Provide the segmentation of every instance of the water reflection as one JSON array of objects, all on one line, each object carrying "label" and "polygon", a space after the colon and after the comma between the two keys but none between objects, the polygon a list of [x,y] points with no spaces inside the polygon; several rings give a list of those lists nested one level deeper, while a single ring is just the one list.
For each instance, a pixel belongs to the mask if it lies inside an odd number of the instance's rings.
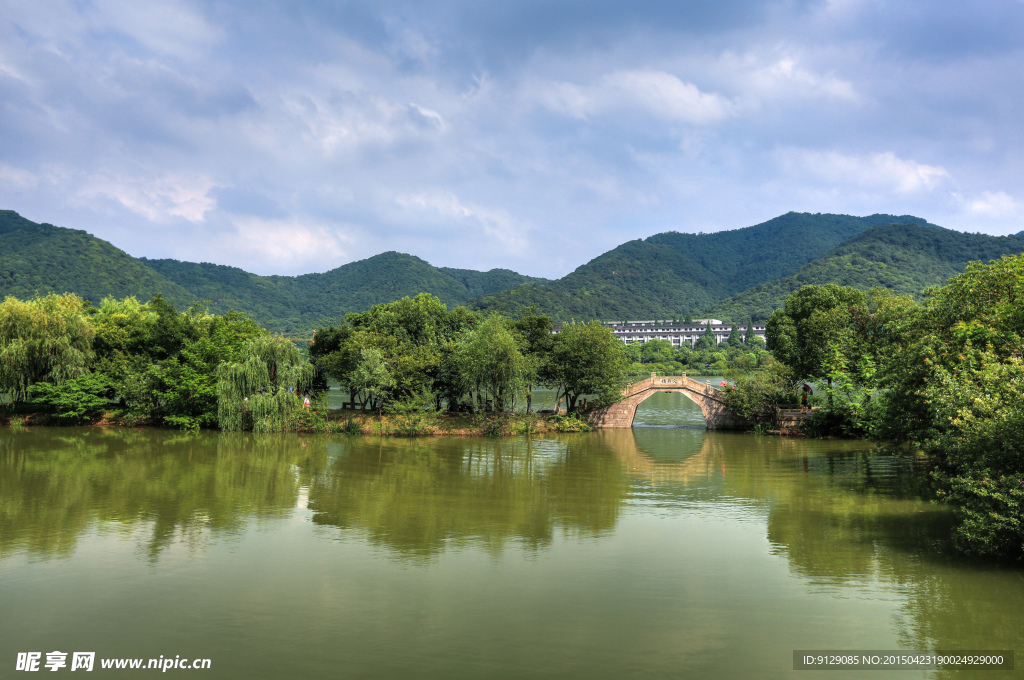
[{"label": "water reflection", "polygon": [[628,493],[629,481],[622,465],[608,446],[594,446],[588,437],[567,437],[557,439],[389,440],[375,443],[355,439],[330,446],[334,454],[328,468],[311,483],[309,505],[316,523],[364,532],[372,541],[407,556],[431,556],[449,548],[477,545],[496,555],[512,540],[533,551],[547,546],[558,529],[577,535],[599,536],[614,528]]},{"label": "water reflection", "polygon": [[73,553],[80,534],[88,528],[125,532],[144,526],[147,532],[146,553],[153,559],[177,537],[193,542],[201,532],[236,533],[253,519],[285,516],[296,504],[301,483],[297,470],[316,471],[327,459],[322,447],[310,447],[304,439],[284,435],[259,438],[243,435],[217,434],[177,435],[163,431],[105,431],[93,428],[32,429],[0,435],[0,556],[23,550],[39,556],[65,556]]},{"label": "water reflection", "polygon": [[[710,675],[785,677],[787,650],[820,643],[850,649],[881,641],[908,649],[1024,649],[1024,572],[964,562],[948,549],[950,512],[928,501],[914,457],[880,457],[863,444],[756,437],[683,428],[640,428],[551,437],[488,439],[390,439],[233,435],[34,428],[0,433],[0,557],[68,558],[68,564],[0,559],[3,593],[15,602],[4,632],[29,649],[39,648],[18,617],[37,620],[36,631],[65,625],[65,636],[87,635],[97,607],[110,606],[103,623],[111,628],[125,616],[111,592],[148,603],[150,637],[176,629],[179,639],[234,640],[220,658],[253,659],[251,673],[233,672],[222,677],[284,677],[261,668],[276,660],[282,667],[306,659],[315,675],[348,640],[345,661],[370,672],[387,657],[400,678],[415,673],[425,659],[450,658],[475,677],[491,675],[472,665],[487,640],[495,671],[541,657],[554,668],[588,677],[623,677],[635,669],[660,678],[690,662]],[[38,612],[58,582],[72,584],[62,593],[80,614]],[[141,541],[145,560],[110,558],[106,552],[127,541]],[[120,575],[103,598],[93,592],[110,570]],[[185,555],[172,551],[176,542],[197,547]],[[175,616],[192,618],[175,629]]]}]

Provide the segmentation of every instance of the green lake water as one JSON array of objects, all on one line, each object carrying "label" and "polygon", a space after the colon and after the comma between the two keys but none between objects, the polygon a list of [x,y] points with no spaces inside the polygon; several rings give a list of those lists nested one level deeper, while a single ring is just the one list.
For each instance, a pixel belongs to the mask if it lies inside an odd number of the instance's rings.
[{"label": "green lake water", "polygon": [[[969,562],[953,554],[948,539],[952,516],[945,508],[920,499],[919,460],[875,455],[866,443],[783,439],[705,431],[699,409],[680,394],[658,394],[642,404],[633,430],[511,438],[380,439],[356,437],[33,428],[0,431],[0,677],[34,677],[15,671],[17,652],[96,652],[95,677],[312,678],[819,678],[1022,677],[1019,671],[793,671],[794,649],[1024,650],[1024,571]],[[99,658],[157,658],[210,658],[210,670],[103,670]]]}]

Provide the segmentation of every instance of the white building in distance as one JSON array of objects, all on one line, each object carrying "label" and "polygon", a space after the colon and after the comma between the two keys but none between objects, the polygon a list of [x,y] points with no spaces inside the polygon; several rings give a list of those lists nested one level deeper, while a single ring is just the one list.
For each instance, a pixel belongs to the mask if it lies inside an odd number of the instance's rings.
[{"label": "white building in distance", "polygon": [[[696,319],[687,324],[678,321],[666,320],[609,321],[601,322],[610,328],[616,337],[628,345],[636,342],[645,343],[655,339],[667,340],[675,347],[680,347],[685,343],[691,347],[706,331],[709,324],[718,344],[729,339],[732,329],[732,324],[724,324],[720,319]],[[753,335],[765,339],[765,323],[754,321]],[[743,337],[745,342],[748,333],[748,324],[737,324],[737,330]]]}]

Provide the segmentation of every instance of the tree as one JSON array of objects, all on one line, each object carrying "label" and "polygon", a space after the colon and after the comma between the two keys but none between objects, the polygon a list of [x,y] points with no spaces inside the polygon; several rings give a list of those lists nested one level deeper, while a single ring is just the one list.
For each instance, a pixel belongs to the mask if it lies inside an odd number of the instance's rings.
[{"label": "tree", "polygon": [[0,389],[10,392],[13,402],[23,401],[27,396],[29,386],[39,382],[49,382],[57,385],[87,373],[94,354],[92,348],[95,331],[85,312],[85,302],[74,294],[60,295],[51,294],[23,302],[13,297],[7,297],[0,305]]},{"label": "tree", "polygon": [[368,397],[371,408],[381,409],[384,403],[396,388],[396,379],[386,363],[384,355],[380,350],[371,347],[362,349],[360,356],[360,360],[356,366],[352,380],[354,386]]},{"label": "tree", "polygon": [[743,343],[743,340],[740,333],[737,328],[737,325],[733,322],[727,343],[729,347],[738,348],[742,347]]},{"label": "tree", "polygon": [[112,390],[104,375],[96,373],[89,373],[76,378],[69,379],[58,385],[46,382],[37,382],[28,388],[32,403],[47,408],[58,418],[74,423],[83,421],[102,413],[109,405]]},{"label": "tree", "polygon": [[744,418],[753,423],[766,423],[773,428],[778,428],[781,408],[792,401],[794,385],[791,369],[778,361],[771,361],[765,371],[735,375],[735,386],[723,392],[722,397],[729,411]]},{"label": "tree", "polygon": [[675,354],[674,348],[668,340],[662,339],[653,339],[643,344],[640,353],[642,363],[652,363],[668,361],[673,359]]},{"label": "tree", "polygon": [[621,399],[621,391],[625,385],[625,373],[628,363],[622,344],[608,328],[597,322],[588,324],[573,324],[565,326],[555,339],[550,360],[545,368],[546,384],[566,397],[569,412],[576,410],[578,399],[584,395],[594,395],[593,406],[608,405]]},{"label": "tree", "polygon": [[498,315],[492,315],[476,328],[465,334],[456,351],[464,382],[490,395],[496,412],[502,412],[507,408],[514,408],[515,397],[524,392],[532,374],[532,364],[523,353],[519,341],[508,320]]},{"label": "tree", "polygon": [[784,308],[775,310],[767,322],[766,331],[767,346],[776,358],[792,368],[798,378],[815,378],[824,376],[826,360],[835,349],[849,344],[851,340],[852,308],[865,303],[865,294],[861,291],[848,287],[827,284],[823,286],[805,286],[787,297]]},{"label": "tree", "polygon": [[693,349],[696,351],[712,351],[716,350],[718,345],[717,338],[712,329],[710,321],[706,325],[705,333],[695,341]]},{"label": "tree", "polygon": [[1024,402],[1024,258],[1012,255],[985,265],[975,262],[941,288],[929,290],[921,309],[901,323],[889,305],[872,328],[884,334],[879,342],[888,346],[881,383],[884,390],[877,419],[876,433],[902,441],[914,441],[938,463],[935,473],[942,495],[956,506],[959,522],[955,534],[957,544],[964,552],[1019,561],[1024,559]]},{"label": "tree", "polygon": [[221,363],[216,370],[217,384],[218,421],[222,430],[235,431],[251,429],[257,432],[279,431],[287,428],[289,420],[302,406],[296,392],[307,391],[315,378],[315,367],[303,362],[295,345],[279,336],[264,335],[256,338],[248,343],[239,361]]}]

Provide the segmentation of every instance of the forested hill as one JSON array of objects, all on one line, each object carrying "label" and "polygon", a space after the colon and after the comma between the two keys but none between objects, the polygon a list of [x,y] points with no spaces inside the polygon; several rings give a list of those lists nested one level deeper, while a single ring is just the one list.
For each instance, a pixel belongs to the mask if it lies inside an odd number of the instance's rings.
[{"label": "forested hill", "polygon": [[228,266],[163,259],[134,258],[118,248],[83,231],[32,222],[11,211],[0,211],[0,296],[12,295],[25,299],[37,294],[73,292],[97,304],[106,296],[121,298],[133,296],[146,301],[159,292],[181,310],[196,301],[210,301],[210,310],[219,314],[234,309],[245,312],[268,329],[304,336],[323,321],[336,321],[349,312],[366,310],[373,305],[428,291],[450,306],[462,304],[475,297],[529,282],[548,282],[499,268],[486,272],[435,267],[414,256],[393,252],[385,253],[325,272],[298,276],[261,276]]},{"label": "forested hill", "polygon": [[461,304],[515,315],[532,304],[559,320],[697,316],[703,311],[723,319],[765,318],[788,294],[803,284],[832,282],[864,288],[878,285],[914,294],[961,271],[969,260],[990,260],[1004,254],[1024,252],[1024,236],[996,237],[950,231],[910,216],[873,215],[868,217],[790,213],[756,226],[709,234],[666,233],[622,244],[555,282],[497,269],[487,272],[435,267],[412,255],[388,252],[325,272],[293,276],[261,276],[228,266],[163,259],[137,259],[86,232],[31,222],[11,211],[0,211],[0,294],[27,298],[37,293],[73,292],[97,304],[104,296],[150,298],[159,292],[181,309],[196,301],[210,301],[210,311],[241,310],[270,330],[306,337],[312,328],[380,303],[428,291],[450,306]]},{"label": "forested hill", "polygon": [[337,321],[347,313],[369,309],[372,305],[426,292],[433,294],[450,306],[465,304],[471,298],[527,282],[546,281],[503,269],[496,269],[485,272],[434,267],[418,257],[391,251],[341,266],[327,272],[292,276],[258,276],[233,267],[204,263],[183,262],[171,259],[141,260],[157,272],[194,293],[198,299],[215,301],[217,307],[244,310],[258,321],[276,329],[307,332],[324,321]]},{"label": "forested hill", "polygon": [[1024,235],[998,237],[909,224],[893,224],[872,228],[850,239],[826,255],[806,265],[791,275],[757,286],[705,308],[705,313],[724,319],[766,318],[775,309],[781,307],[786,296],[804,285],[833,283],[855,287],[864,290],[877,286],[888,288],[900,294],[917,294],[927,287],[943,284],[950,277],[963,272],[968,262],[979,260],[985,262],[1010,254],[1024,253]]},{"label": "forested hill", "polygon": [[475,299],[470,306],[515,314],[531,304],[559,319],[603,319],[663,317],[690,314],[747,289],[791,274],[801,267],[833,250],[842,242],[874,226],[896,222],[929,225],[924,219],[910,216],[874,215],[866,217],[792,212],[755,226],[706,234],[664,233],[624,244],[592,260],[565,277],[546,285],[530,284]]},{"label": "forested hill", "polygon": [[190,304],[194,298],[191,292],[162,276],[141,262],[107,242],[82,231],[35,223],[22,217],[14,211],[2,210],[0,214],[0,296],[12,295],[24,299],[37,294],[73,292],[96,303],[109,294],[121,298],[133,295],[146,300],[159,293],[180,307]]}]

